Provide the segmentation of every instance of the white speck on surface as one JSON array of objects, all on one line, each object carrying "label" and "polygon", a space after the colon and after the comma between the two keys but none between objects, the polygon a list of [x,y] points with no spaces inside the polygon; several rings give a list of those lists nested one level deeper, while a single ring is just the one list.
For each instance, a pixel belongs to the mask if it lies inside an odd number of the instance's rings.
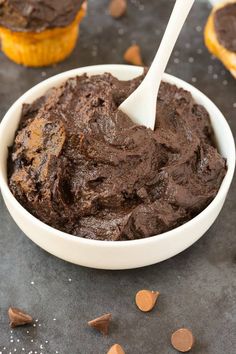
[{"label": "white speck on surface", "polygon": [[13,343],[15,341],[12,339],[10,339],[10,342]]},{"label": "white speck on surface", "polygon": [[120,35],[124,35],[125,32],[124,28],[119,28],[118,31],[119,36]]},{"label": "white speck on surface", "polygon": [[53,318],[53,321],[56,321],[56,318]]},{"label": "white speck on surface", "polygon": [[194,58],[193,57],[189,57],[188,59],[189,63],[193,63],[194,62]]},{"label": "white speck on surface", "polygon": [[34,281],[31,281],[31,285],[34,285],[35,284]]},{"label": "white speck on surface", "polygon": [[41,324],[39,322],[38,326],[41,327]]},{"label": "white speck on surface", "polygon": [[36,327],[36,324],[34,322],[33,327]]},{"label": "white speck on surface", "polygon": [[208,67],[208,72],[209,74],[212,73],[213,69],[213,67],[214,66],[210,65]]},{"label": "white speck on surface", "polygon": [[236,101],[234,104],[233,102],[233,107],[236,108]]},{"label": "white speck on surface", "polygon": [[197,80],[197,78],[196,77],[192,77],[191,81],[192,79],[192,82],[196,82]]},{"label": "white speck on surface", "polygon": [[36,319],[35,318],[35,322],[38,322],[40,320]]},{"label": "white speck on surface", "polygon": [[174,63],[177,64],[180,62],[179,58],[174,58]]},{"label": "white speck on surface", "polygon": [[68,278],[68,281],[71,282],[73,280],[70,278]]},{"label": "white speck on surface", "polygon": [[229,81],[225,80],[222,82],[225,87],[228,83],[228,82]]},{"label": "white speck on surface", "polygon": [[28,329],[26,332],[28,335],[30,333]]},{"label": "white speck on surface", "polygon": [[45,340],[46,345],[48,342],[48,340]]},{"label": "white speck on surface", "polygon": [[202,31],[202,27],[201,26],[197,26],[196,29],[197,32],[201,32]]},{"label": "white speck on surface", "polygon": [[20,339],[17,339],[17,342],[20,342]]},{"label": "white speck on surface", "polygon": [[40,345],[40,349],[43,349],[44,348],[42,344]]},{"label": "white speck on surface", "polygon": [[98,26],[97,29],[97,33],[102,33],[103,31],[103,27],[102,26]]},{"label": "white speck on surface", "polygon": [[214,80],[218,79],[218,74],[213,74],[213,79],[216,79]]},{"label": "white speck on surface", "polygon": [[31,340],[32,344],[34,341],[32,338]]}]

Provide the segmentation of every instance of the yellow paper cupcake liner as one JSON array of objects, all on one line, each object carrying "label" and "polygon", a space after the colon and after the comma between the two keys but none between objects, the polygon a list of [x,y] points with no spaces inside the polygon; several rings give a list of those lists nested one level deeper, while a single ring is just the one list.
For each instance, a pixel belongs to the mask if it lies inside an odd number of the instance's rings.
[{"label": "yellow paper cupcake liner", "polygon": [[63,60],[70,55],[75,46],[78,37],[79,29],[79,23],[86,13],[83,7],[78,13],[74,21],[69,25],[65,27],[49,29],[39,33],[33,32],[15,32],[6,28],[0,27],[0,35],[2,51],[6,54],[5,55],[18,64],[31,67],[39,67],[52,65]]},{"label": "yellow paper cupcake liner", "polygon": [[204,36],[205,44],[210,52],[218,58],[232,74],[236,79],[236,53],[230,51],[225,48],[219,43],[215,29],[214,24],[214,12],[221,7],[225,6],[225,4],[232,2],[236,2],[235,0],[227,0],[229,1],[225,1],[222,3],[217,5],[212,11],[207,21],[204,32]]}]

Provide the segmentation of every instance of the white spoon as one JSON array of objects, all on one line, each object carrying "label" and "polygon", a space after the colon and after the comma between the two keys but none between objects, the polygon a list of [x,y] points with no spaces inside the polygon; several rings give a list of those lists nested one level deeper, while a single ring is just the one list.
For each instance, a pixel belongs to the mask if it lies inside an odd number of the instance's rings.
[{"label": "white spoon", "polygon": [[155,125],[157,97],[161,80],[174,46],[185,21],[194,2],[194,0],[176,0],[176,2],[169,21],[165,32],[158,50],[150,68],[147,74],[142,82],[139,86],[119,107],[119,109],[129,116],[135,123],[146,126],[148,128],[154,129]]}]

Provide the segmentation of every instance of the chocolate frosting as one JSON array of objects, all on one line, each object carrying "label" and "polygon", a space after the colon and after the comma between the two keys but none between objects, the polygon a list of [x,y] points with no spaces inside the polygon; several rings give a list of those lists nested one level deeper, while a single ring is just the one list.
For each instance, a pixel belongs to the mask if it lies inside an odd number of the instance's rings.
[{"label": "chocolate frosting", "polygon": [[224,47],[230,51],[235,52],[236,52],[236,3],[230,3],[219,9],[214,13],[214,23],[215,29],[219,43]]},{"label": "chocolate frosting", "polygon": [[147,237],[164,232],[180,225],[193,217],[205,208],[216,195],[226,171],[226,164],[215,148],[208,114],[205,108],[195,103],[190,93],[167,83],[161,83],[157,105],[156,127],[154,131],[133,123],[126,115],[117,110],[118,106],[141,83],[141,77],[131,81],[120,81],[109,74],[89,77],[85,76],[71,78],[60,87],[52,90],[32,104],[23,105],[22,119],[9,155],[9,183],[11,191],[18,200],[28,211],[47,224],[71,234],[87,238],[105,240],[127,240]]},{"label": "chocolate frosting", "polygon": [[10,0],[2,0],[0,3],[0,26],[8,28],[14,31],[32,31],[39,32],[49,28],[64,27],[70,24],[74,19],[84,0]]}]

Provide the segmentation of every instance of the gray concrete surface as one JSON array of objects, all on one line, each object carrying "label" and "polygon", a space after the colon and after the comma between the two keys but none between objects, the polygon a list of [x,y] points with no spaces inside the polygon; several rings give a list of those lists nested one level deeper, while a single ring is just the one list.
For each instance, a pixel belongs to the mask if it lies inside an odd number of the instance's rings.
[{"label": "gray concrete surface", "polygon": [[[127,354],[174,354],[175,350],[170,346],[170,336],[172,331],[182,326],[190,327],[196,337],[196,344],[191,353],[210,354],[234,354],[236,350],[236,240],[235,230],[236,210],[236,191],[234,182],[222,212],[213,226],[201,240],[181,254],[160,264],[141,269],[126,271],[102,271],[84,268],[67,263],[50,255],[37,247],[22,233],[12,220],[0,197],[0,353],[87,354],[101,354],[106,353],[110,345],[116,342],[122,344]],[[122,52],[133,42],[139,43],[142,48],[145,64],[150,64],[174,1],[160,0],[137,0],[129,1],[129,10],[127,16],[118,22],[108,16],[106,10],[108,1],[89,0],[90,8],[89,13],[82,26],[80,40],[73,54],[67,61],[54,67],[45,69],[27,69],[16,65],[0,54],[0,116],[2,117],[11,104],[25,91],[45,78],[65,70],[82,66],[101,63],[122,63]],[[235,134],[236,132],[236,83],[220,63],[212,58],[204,47],[202,37],[202,29],[209,11],[209,5],[204,2],[197,2],[178,41],[167,71],[192,83],[212,98],[224,113]],[[139,312],[134,305],[134,294],[141,288],[159,290],[161,294],[157,306],[153,312],[146,314]],[[18,306],[30,312],[36,320],[35,326],[10,330],[6,313],[9,305]],[[87,321],[106,312],[112,312],[113,318],[109,337],[103,337],[86,326]]]}]

